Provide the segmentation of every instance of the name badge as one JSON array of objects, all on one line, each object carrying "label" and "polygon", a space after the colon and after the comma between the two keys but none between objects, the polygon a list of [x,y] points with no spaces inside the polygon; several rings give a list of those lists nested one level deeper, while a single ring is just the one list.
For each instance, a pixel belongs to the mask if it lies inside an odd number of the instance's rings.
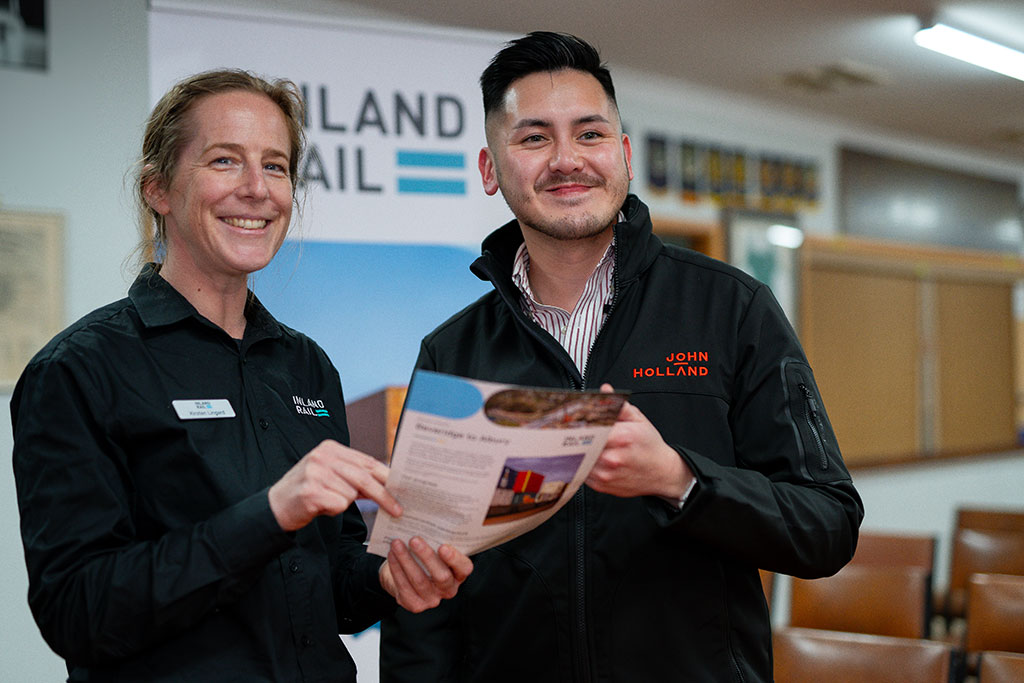
[{"label": "name badge", "polygon": [[188,399],[186,400],[173,400],[172,404],[178,416],[182,420],[235,418],[235,413],[228,399],[202,399],[196,400]]}]

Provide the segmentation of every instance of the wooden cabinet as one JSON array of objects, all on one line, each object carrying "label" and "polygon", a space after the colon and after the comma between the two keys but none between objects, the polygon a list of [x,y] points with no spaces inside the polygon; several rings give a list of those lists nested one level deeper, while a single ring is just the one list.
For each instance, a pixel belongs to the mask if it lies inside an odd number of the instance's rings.
[{"label": "wooden cabinet", "polygon": [[1024,278],[1024,261],[1008,255],[936,248],[930,249],[860,240],[808,238],[801,253],[801,337],[823,395],[846,461],[851,464],[914,459],[920,456],[994,452],[1017,448],[1016,366],[1020,345],[1013,310],[1014,285]]}]

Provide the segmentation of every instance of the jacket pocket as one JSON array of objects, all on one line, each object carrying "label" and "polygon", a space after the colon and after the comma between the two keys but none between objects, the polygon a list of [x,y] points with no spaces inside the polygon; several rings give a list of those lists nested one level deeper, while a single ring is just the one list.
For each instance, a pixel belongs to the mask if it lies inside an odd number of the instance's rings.
[{"label": "jacket pocket", "polygon": [[785,389],[788,416],[798,436],[798,441],[807,473],[816,481],[829,481],[848,477],[846,469],[842,464],[839,447],[810,367],[803,360],[785,359],[782,364],[783,381]]}]

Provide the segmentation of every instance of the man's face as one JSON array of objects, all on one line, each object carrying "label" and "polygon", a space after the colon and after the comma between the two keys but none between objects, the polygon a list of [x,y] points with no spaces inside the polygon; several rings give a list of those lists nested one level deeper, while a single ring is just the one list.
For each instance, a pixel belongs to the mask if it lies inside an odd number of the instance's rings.
[{"label": "man's face", "polygon": [[555,239],[572,240],[596,236],[612,226],[625,199],[632,176],[630,141],[622,132],[617,110],[595,77],[583,71],[564,69],[559,71],[534,73],[514,81],[506,93],[503,110],[493,112],[486,121],[488,148],[480,151],[479,166],[485,191],[492,195],[499,189],[524,230],[531,229]]}]

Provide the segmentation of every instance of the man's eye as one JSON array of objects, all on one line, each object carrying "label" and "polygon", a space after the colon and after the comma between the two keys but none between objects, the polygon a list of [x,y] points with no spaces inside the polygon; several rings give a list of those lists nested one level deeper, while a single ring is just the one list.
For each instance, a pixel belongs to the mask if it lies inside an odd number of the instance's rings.
[{"label": "man's eye", "polygon": [[524,140],[524,142],[540,142],[544,140],[543,136],[538,134],[527,136]]},{"label": "man's eye", "polygon": [[595,131],[587,131],[580,136],[581,138],[586,140],[602,138],[601,134]]}]

